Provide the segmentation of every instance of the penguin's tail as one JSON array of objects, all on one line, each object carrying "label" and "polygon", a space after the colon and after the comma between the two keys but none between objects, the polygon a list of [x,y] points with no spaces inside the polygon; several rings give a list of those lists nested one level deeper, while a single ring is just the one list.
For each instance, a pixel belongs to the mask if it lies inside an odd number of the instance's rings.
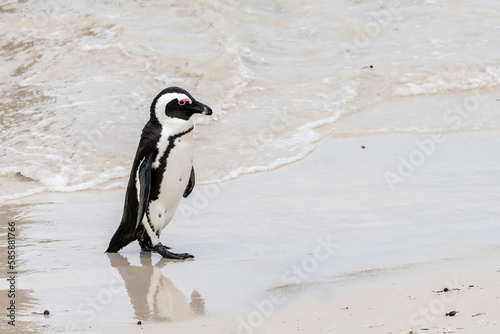
[{"label": "penguin's tail", "polygon": [[105,252],[106,253],[116,253],[122,248],[124,247],[118,247],[111,242],[110,243],[108,247]]},{"label": "penguin's tail", "polygon": [[125,246],[120,246],[118,242],[114,239],[116,238],[112,238],[108,246],[108,247],[105,252],[108,253],[116,253]]},{"label": "penguin's tail", "polygon": [[106,253],[117,253],[119,249],[113,249],[110,245],[105,252]]},{"label": "penguin's tail", "polygon": [[108,247],[105,252],[108,253],[115,253],[122,249],[122,248],[126,246],[131,242],[134,240],[127,241],[117,240],[114,237],[110,242],[109,246]]},{"label": "penguin's tail", "polygon": [[104,252],[109,253],[115,253],[117,252],[124,247],[136,239],[135,233],[131,233],[127,231],[129,233],[124,233],[123,229],[123,225],[121,224],[113,236],[106,251]]}]

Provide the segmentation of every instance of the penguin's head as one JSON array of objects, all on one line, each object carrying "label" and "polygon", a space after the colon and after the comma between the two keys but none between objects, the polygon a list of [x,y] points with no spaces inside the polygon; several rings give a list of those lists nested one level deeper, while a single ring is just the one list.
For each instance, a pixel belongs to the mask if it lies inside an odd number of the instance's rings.
[{"label": "penguin's head", "polygon": [[165,120],[172,119],[189,120],[192,115],[196,114],[211,115],[212,113],[211,108],[204,104],[195,100],[186,90],[178,87],[169,87],[160,92],[154,99],[151,105],[151,117],[155,117],[161,124]]}]

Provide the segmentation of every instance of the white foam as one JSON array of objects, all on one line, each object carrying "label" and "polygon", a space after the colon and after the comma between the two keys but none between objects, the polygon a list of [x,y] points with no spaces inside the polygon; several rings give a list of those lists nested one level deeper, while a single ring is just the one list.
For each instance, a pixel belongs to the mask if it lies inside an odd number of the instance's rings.
[{"label": "white foam", "polygon": [[402,77],[400,83],[402,84],[394,90],[396,96],[409,96],[433,94],[455,90],[461,91],[478,88],[485,88],[497,86],[500,82],[500,67],[491,66],[485,67],[470,67],[464,68],[457,65],[455,69],[445,69],[443,70],[437,69],[436,73],[427,76],[423,79],[415,78],[411,76]]},{"label": "white foam", "polygon": [[27,197],[44,192],[48,190],[44,187],[36,187],[38,188],[33,188],[27,191],[17,193],[13,194],[0,196],[0,203],[5,203],[14,200]]},{"label": "white foam", "polygon": [[240,167],[230,171],[229,174],[223,177],[199,183],[201,185],[205,185],[224,182],[237,178],[243,175],[252,173],[261,172],[271,171],[285,165],[299,161],[305,157],[315,148],[311,147],[306,148],[300,153],[294,156],[288,157],[283,157],[276,160],[266,165],[260,165],[248,167]]},{"label": "white foam", "polygon": [[282,166],[296,162],[301,160],[314,150],[315,144],[317,142],[322,138],[321,134],[315,131],[316,128],[333,123],[338,120],[342,112],[338,112],[335,116],[325,119],[313,121],[298,128],[294,134],[288,138],[284,138],[273,141],[272,145],[282,149],[287,149],[289,150],[293,148],[296,153],[290,156],[280,157],[264,165],[258,165],[246,167],[238,167],[228,172],[228,174],[222,177],[199,183],[200,184],[210,184],[224,182],[238,177],[247,174],[270,171],[274,170]]},{"label": "white foam", "polygon": [[[128,173],[123,167],[116,167],[105,172],[98,172],[91,175],[89,171],[79,171],[80,178],[75,177],[74,171],[68,167],[63,167],[59,173],[51,172],[45,169],[30,167],[20,172],[20,174],[33,180],[29,185],[29,189],[6,195],[0,196],[0,204],[8,201],[22,198],[45,192],[71,192],[95,189],[110,189],[123,188],[127,185],[125,181],[114,181],[118,179],[124,179]],[[0,175],[6,176],[10,177],[12,182],[16,182],[15,177],[18,170],[14,167],[0,169]],[[84,177],[91,179],[87,181],[83,181]],[[20,186],[21,189],[26,187]]]},{"label": "white foam", "polygon": [[[129,169],[142,127],[149,114],[150,98],[166,86],[179,83],[215,111],[213,117],[195,117],[198,154],[195,158],[208,163],[200,177],[223,169],[228,175],[214,179],[221,181],[249,173],[271,170],[299,160],[313,150],[317,141],[335,126],[338,133],[373,133],[396,132],[429,133],[447,129],[440,110],[433,114],[431,109],[410,113],[402,102],[390,113],[383,108],[371,110],[372,106],[387,99],[493,87],[500,83],[500,72],[495,53],[487,52],[499,44],[496,29],[483,29],[484,24],[495,27],[494,11],[484,13],[479,21],[472,10],[453,11],[457,6],[442,4],[449,14],[445,17],[429,8],[400,4],[397,15],[370,36],[357,36],[359,30],[377,22],[369,19],[381,9],[375,6],[320,3],[305,7],[292,5],[265,8],[250,4],[238,9],[222,3],[197,4],[196,11],[189,4],[157,14],[163,7],[145,8],[132,3],[112,6],[113,16],[103,14],[101,9],[86,7],[85,14],[54,12],[59,20],[47,21],[43,29],[26,25],[25,17],[36,17],[42,12],[34,7],[11,13],[0,26],[14,32],[0,41],[14,48],[9,56],[0,56],[5,74],[24,69],[10,76],[2,88],[8,108],[3,117],[1,175],[20,181],[14,175],[19,172],[35,181],[22,183],[18,194],[4,196],[20,197],[43,191],[71,191],[125,187]],[[462,124],[460,129],[484,129],[497,127],[498,119],[494,111]],[[279,128],[267,140],[248,143],[248,137],[259,137],[259,131],[276,120],[276,111],[286,110],[286,117],[278,117]],[[447,29],[458,21],[463,23],[460,32]],[[352,46],[349,56],[341,47],[342,43]],[[336,26],[334,17],[344,21],[343,27]],[[463,1],[459,4],[466,9],[474,6]],[[354,121],[341,121],[358,114]],[[187,32],[204,31],[202,35]],[[246,144],[249,149],[237,151]],[[223,13],[230,9],[230,17]]]}]

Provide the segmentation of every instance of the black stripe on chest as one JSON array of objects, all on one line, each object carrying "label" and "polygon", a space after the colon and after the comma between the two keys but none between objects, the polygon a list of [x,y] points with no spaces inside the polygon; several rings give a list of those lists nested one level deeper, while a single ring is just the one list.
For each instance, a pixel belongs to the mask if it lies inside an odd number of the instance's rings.
[{"label": "black stripe on chest", "polygon": [[[179,138],[187,134],[192,131],[195,127],[192,127],[185,131],[169,137],[168,140],[168,144],[163,155],[160,159],[158,168],[152,168],[151,183],[151,190],[149,200],[150,202],[155,200],[159,198],[160,187],[167,164],[167,161],[170,153],[175,146],[175,141]],[[157,152],[158,155],[162,152]]]}]

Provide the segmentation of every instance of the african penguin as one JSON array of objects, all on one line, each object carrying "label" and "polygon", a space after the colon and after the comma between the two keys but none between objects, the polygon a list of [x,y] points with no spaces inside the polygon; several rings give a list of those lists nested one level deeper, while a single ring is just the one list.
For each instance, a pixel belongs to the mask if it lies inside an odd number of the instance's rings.
[{"label": "african penguin", "polygon": [[130,174],[125,200],[121,223],[112,238],[106,252],[115,253],[133,241],[138,240],[142,251],[155,251],[167,258],[178,259],[192,258],[193,256],[186,253],[178,254],[170,252],[159,240],[161,232],[171,220],[182,197],[187,197],[191,192],[195,184],[195,175],[193,165],[193,131],[194,125],[190,119],[193,114],[211,115],[212,111],[208,106],[195,100],[187,91],[178,87],[169,87],[160,92],[154,99],[150,108],[150,119],[144,127]]}]

